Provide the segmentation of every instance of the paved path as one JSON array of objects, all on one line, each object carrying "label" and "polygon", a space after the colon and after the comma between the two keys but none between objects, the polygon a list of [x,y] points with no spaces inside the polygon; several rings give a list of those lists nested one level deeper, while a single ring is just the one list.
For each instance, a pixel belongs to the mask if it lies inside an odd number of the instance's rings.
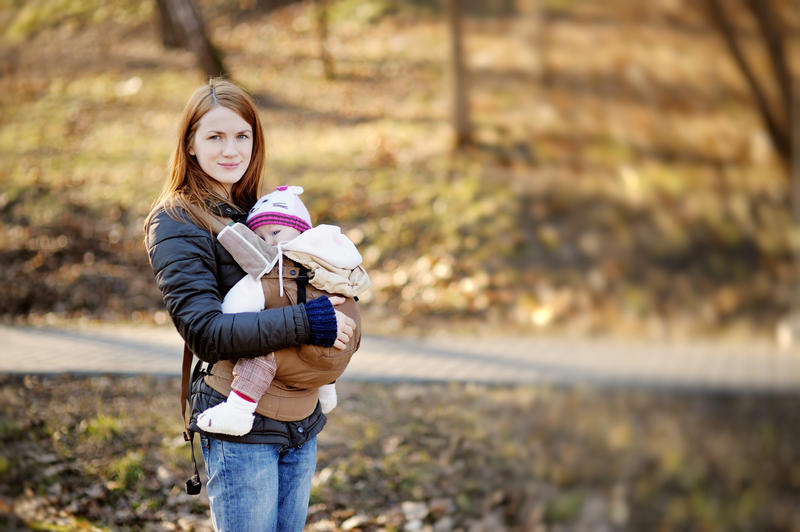
[{"label": "paved path", "polygon": [[[782,350],[768,343],[738,344],[702,343],[664,345],[653,343],[542,337],[460,338],[401,339],[376,336],[364,336],[360,350],[353,358],[342,380],[443,382],[452,381],[503,384],[548,382],[558,384],[582,384],[644,387],[648,389],[775,392],[800,392],[800,348]],[[62,329],[0,326],[0,372],[13,373],[139,374],[144,373],[171,376],[179,374],[182,343],[172,327],[101,326],[84,329]]]}]

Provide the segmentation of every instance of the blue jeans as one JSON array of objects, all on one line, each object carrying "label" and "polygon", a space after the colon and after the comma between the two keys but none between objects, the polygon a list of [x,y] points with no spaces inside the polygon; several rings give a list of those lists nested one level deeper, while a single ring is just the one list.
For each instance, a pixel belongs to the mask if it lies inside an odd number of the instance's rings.
[{"label": "blue jeans", "polygon": [[217,532],[299,532],[303,530],[307,514],[311,483],[316,464],[317,446],[316,436],[297,449],[293,448],[280,452],[283,445],[234,443],[201,435],[202,450],[208,477],[207,490],[210,502],[212,522]]}]

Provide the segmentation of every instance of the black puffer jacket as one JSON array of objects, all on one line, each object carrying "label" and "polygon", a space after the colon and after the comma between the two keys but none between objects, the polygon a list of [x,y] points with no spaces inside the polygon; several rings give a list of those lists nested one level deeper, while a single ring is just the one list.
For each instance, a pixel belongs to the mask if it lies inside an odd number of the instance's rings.
[{"label": "black puffer jacket", "polygon": [[[303,304],[246,313],[222,314],[221,307],[223,297],[245,274],[231,256],[208,231],[191,223],[188,219],[176,221],[162,211],[155,214],[147,228],[146,243],[152,268],[168,312],[180,335],[199,359],[212,364],[217,361],[260,356],[283,348],[309,343],[310,333],[306,312]],[[318,408],[306,419],[298,422],[286,423],[256,415],[256,421],[250,434],[240,438],[214,434],[216,438],[253,443],[280,443],[297,446],[320,431],[325,423],[325,417]],[[197,413],[226,399],[203,383],[192,385],[192,426]],[[216,208],[218,215],[242,221],[245,215],[226,206],[221,206]]]}]

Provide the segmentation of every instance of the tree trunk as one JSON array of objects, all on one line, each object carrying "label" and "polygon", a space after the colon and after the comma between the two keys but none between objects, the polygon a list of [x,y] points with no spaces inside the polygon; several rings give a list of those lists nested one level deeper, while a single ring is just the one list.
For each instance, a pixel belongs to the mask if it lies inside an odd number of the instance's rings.
[{"label": "tree trunk", "polygon": [[179,32],[173,23],[166,0],[156,0],[158,15],[158,26],[162,44],[166,48],[180,48],[182,45]]},{"label": "tree trunk", "polygon": [[335,73],[333,59],[327,47],[328,33],[328,0],[314,0],[319,51],[320,59],[322,63],[325,76],[328,79],[334,79]]},{"label": "tree trunk", "polygon": [[[790,111],[792,103],[792,80],[785,49],[785,32],[774,12],[768,0],[749,0],[748,4],[758,23],[770,60],[772,67],[780,92],[784,108]],[[786,116],[791,117],[793,113],[789,112]]]},{"label": "tree trunk", "polygon": [[790,94],[792,99],[790,107],[791,111],[790,117],[791,121],[791,165],[790,178],[792,210],[792,226],[790,232],[792,247],[794,254],[795,273],[794,294],[791,305],[789,321],[794,323],[794,342],[800,342],[800,281],[800,231],[800,77],[796,77],[792,83],[790,76]]},{"label": "tree trunk", "polygon": [[[765,49],[770,61],[773,78],[779,92],[778,100],[771,106],[764,90],[739,45],[732,25],[725,13],[720,0],[706,0],[714,22],[718,25],[733,58],[746,80],[756,101],[760,113],[770,135],[773,145],[788,169],[789,181],[789,198],[792,216],[792,226],[789,230],[794,262],[795,276],[800,275],[800,81],[792,76],[786,52],[786,33],[768,0],[747,0],[747,4],[757,23]],[[776,329],[778,342],[781,346],[800,342],[800,284],[795,282],[788,316],[781,320]]]},{"label": "tree trunk", "polygon": [[461,148],[472,143],[469,102],[468,101],[468,80],[463,55],[463,0],[447,0],[447,9],[448,23],[450,30],[450,65],[452,100],[452,118],[455,148]]},{"label": "tree trunk", "polygon": [[220,55],[207,36],[204,24],[200,13],[192,0],[158,0],[164,3],[168,17],[174,29],[176,29],[181,43],[195,55],[198,65],[208,77],[224,76],[228,74]]},{"label": "tree trunk", "polygon": [[[725,12],[719,0],[706,0],[713,20],[718,26],[733,58],[751,90],[757,106],[774,146],[782,160],[788,164],[791,158],[791,144],[789,119],[782,121],[776,118],[764,90],[747,60],[737,40],[734,29]],[[763,32],[765,21],[768,17],[762,18],[757,12],[756,17]],[[789,116],[790,109],[781,106],[783,116]],[[755,12],[765,9],[769,10],[768,6],[758,6],[753,8]],[[770,49],[770,54],[773,61],[780,60],[772,55],[776,52]],[[766,37],[769,42],[773,37]],[[781,44],[778,49],[783,49]],[[768,41],[768,49],[771,46]],[[786,101],[786,95],[782,100]],[[776,70],[780,70],[779,66]]]}]

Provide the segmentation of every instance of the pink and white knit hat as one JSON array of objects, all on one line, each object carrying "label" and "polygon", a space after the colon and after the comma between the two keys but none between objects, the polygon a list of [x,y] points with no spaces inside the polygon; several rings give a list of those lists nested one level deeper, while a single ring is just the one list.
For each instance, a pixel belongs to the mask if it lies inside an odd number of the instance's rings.
[{"label": "pink and white knit hat", "polygon": [[311,228],[311,220],[309,212],[299,197],[305,190],[300,186],[290,186],[285,185],[277,187],[275,191],[261,197],[249,212],[246,222],[247,226],[252,230],[263,225],[279,225],[294,228],[302,233]]}]

